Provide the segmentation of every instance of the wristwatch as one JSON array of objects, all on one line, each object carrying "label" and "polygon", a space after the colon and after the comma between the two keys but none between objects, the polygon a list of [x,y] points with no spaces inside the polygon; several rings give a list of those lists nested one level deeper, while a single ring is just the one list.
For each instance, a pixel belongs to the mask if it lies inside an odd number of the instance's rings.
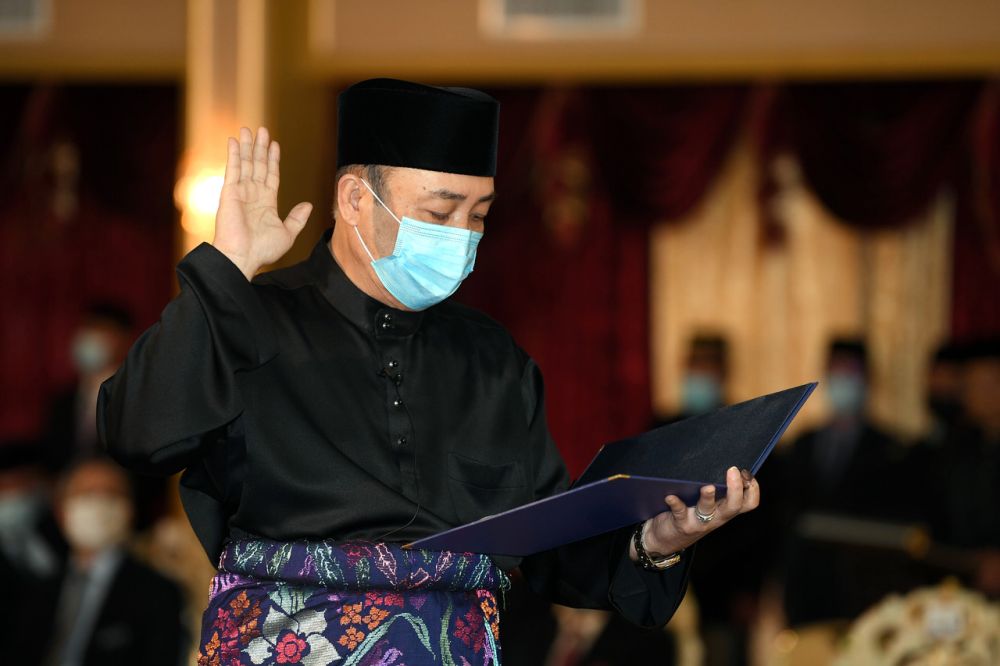
[{"label": "wristwatch", "polygon": [[639,563],[644,569],[652,571],[663,571],[676,565],[680,562],[683,549],[672,554],[661,556],[649,554],[644,547],[643,543],[643,539],[646,523],[644,522],[637,527],[633,533],[633,541]]}]

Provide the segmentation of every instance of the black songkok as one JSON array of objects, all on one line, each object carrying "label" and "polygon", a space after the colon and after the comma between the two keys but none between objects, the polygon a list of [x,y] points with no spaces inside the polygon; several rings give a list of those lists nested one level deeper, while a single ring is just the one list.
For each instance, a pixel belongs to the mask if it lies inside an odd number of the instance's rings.
[{"label": "black songkok", "polygon": [[482,92],[466,88],[436,87],[393,79],[381,78],[362,81],[346,89],[339,95],[338,142],[337,167],[355,164],[375,164],[479,176],[494,176],[496,171],[499,107],[498,101]]}]

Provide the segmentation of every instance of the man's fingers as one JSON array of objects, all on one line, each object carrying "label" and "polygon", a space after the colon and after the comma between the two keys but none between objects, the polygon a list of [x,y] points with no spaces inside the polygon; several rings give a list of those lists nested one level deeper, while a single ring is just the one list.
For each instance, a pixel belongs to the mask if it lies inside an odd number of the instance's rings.
[{"label": "man's fingers", "polygon": [[305,202],[301,202],[292,208],[284,222],[287,229],[292,232],[293,238],[299,234],[307,222],[313,207],[311,203]]},{"label": "man's fingers", "polygon": [[686,520],[687,516],[687,505],[677,497],[673,495],[669,495],[664,499],[669,508],[676,522],[682,522]]},{"label": "man's fingers", "polygon": [[267,176],[269,135],[267,128],[259,126],[253,148],[253,180],[262,183],[266,181]]},{"label": "man's fingers", "polygon": [[759,484],[755,478],[751,477],[749,484],[745,490],[742,512],[750,511],[757,508],[760,502],[760,488]]},{"label": "man's fingers", "polygon": [[267,175],[265,183],[268,188],[274,190],[278,190],[280,179],[280,171],[279,167],[280,155],[280,148],[277,141],[271,141],[268,151],[268,160]]},{"label": "man's fingers", "polygon": [[716,490],[714,486],[709,485],[701,488],[700,495],[697,505],[697,510],[701,515],[708,516],[714,515],[717,509],[716,496]]},{"label": "man's fingers", "polygon": [[241,127],[239,141],[240,167],[240,181],[249,181],[252,176],[252,158],[253,136],[249,128]]},{"label": "man's fingers", "polygon": [[240,153],[239,142],[233,137],[227,138],[227,161],[225,170],[224,183],[228,185],[238,182],[240,177]]},{"label": "man's fingers", "polygon": [[727,519],[740,513],[744,500],[744,494],[743,479],[741,474],[735,466],[728,469],[726,475],[727,494],[725,499],[722,503],[722,512]]}]

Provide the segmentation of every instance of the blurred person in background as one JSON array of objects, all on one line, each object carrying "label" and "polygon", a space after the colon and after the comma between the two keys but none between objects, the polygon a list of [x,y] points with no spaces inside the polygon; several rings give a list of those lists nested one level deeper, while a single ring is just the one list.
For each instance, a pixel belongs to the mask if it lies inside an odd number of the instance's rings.
[{"label": "blurred person in background", "polygon": [[[750,628],[756,613],[759,593],[768,562],[766,536],[769,506],[756,511],[726,530],[709,535],[699,543],[697,559],[691,569],[691,589],[698,601],[699,625],[705,645],[706,665],[711,666],[739,666],[746,663]],[[690,340],[681,387],[681,408],[678,413],[652,424],[657,427],[709,412],[725,405],[729,387],[730,352],[728,340],[719,333],[701,332]]]},{"label": "blurred person in background", "polygon": [[[44,444],[46,463],[53,471],[63,470],[77,461],[102,454],[103,448],[97,439],[96,420],[97,398],[101,383],[112,376],[122,362],[134,338],[134,319],[128,310],[111,302],[95,302],[88,306],[82,316],[72,338],[70,353],[77,377],[74,383],[56,395],[50,404]],[[141,530],[148,528],[165,513],[167,482],[161,477],[151,477],[132,474],[131,479],[135,502],[135,528]]]},{"label": "blurred person in background", "polygon": [[949,438],[952,430],[959,421],[962,411],[962,394],[964,362],[962,346],[952,343],[945,343],[938,347],[931,360],[927,375],[927,407],[931,421],[928,435],[922,440],[921,445],[930,449],[937,449],[944,445]]},{"label": "blurred person in background", "polygon": [[41,663],[47,666],[110,665],[177,666],[186,652],[187,635],[182,622],[183,599],[178,586],[135,559],[126,549],[131,532],[133,509],[128,477],[115,463],[95,457],[68,469],[56,491],[56,517],[71,550],[59,583],[32,597],[21,618],[21,636],[36,636],[41,628],[46,628],[47,640],[34,643],[37,652],[24,662]]},{"label": "blurred person in background", "polygon": [[0,588],[4,602],[0,607],[0,628],[7,630],[15,625],[19,614],[31,597],[58,580],[68,548],[60,533],[51,509],[49,479],[40,457],[40,448],[35,442],[9,442],[0,445]]},{"label": "blurred person in background", "polygon": [[944,490],[943,514],[935,530],[935,538],[971,554],[966,581],[992,597],[1000,597],[1000,469],[1000,340],[988,340],[967,345],[963,351],[964,364],[960,393],[961,414],[933,468],[935,472],[934,484]]},{"label": "blurred person in background", "polygon": [[697,415],[703,414],[723,406],[725,402],[729,372],[729,346],[726,338],[716,334],[698,334],[690,341],[681,388],[681,407],[680,412],[660,421],[657,425],[663,425]]},{"label": "blurred person in background", "polygon": [[819,537],[805,533],[805,525],[821,517],[854,518],[870,521],[913,521],[919,517],[903,489],[905,474],[904,452],[895,440],[871,422],[866,409],[870,374],[866,346],[857,339],[836,339],[830,345],[823,388],[831,411],[825,424],[802,435],[770,465],[779,478],[771,482],[780,498],[775,500],[785,511],[781,518],[789,536],[777,575],[783,586],[786,621],[792,627],[809,623],[852,618],[889,592],[912,587],[911,572],[899,562],[903,555],[843,545],[836,532]]},{"label": "blurred person in background", "polygon": [[97,455],[101,450],[96,431],[96,412],[98,391],[102,382],[113,374],[122,361],[133,339],[133,319],[126,309],[110,303],[94,303],[86,308],[72,337],[70,353],[76,376],[74,383],[56,396],[50,405],[46,440],[46,456],[53,469],[62,470],[79,458]]}]

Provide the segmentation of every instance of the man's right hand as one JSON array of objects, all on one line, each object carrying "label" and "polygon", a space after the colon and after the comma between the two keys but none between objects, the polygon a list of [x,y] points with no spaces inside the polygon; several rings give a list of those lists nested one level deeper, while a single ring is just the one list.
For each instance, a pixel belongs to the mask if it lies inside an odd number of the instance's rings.
[{"label": "man's right hand", "polygon": [[278,143],[270,141],[267,128],[259,127],[255,141],[250,128],[240,128],[239,142],[231,136],[228,140],[228,158],[216,221],[213,245],[233,262],[249,280],[264,266],[280,259],[291,247],[295,239],[304,227],[312,210],[312,203],[302,202],[293,207],[283,222],[277,211],[280,151]]}]

